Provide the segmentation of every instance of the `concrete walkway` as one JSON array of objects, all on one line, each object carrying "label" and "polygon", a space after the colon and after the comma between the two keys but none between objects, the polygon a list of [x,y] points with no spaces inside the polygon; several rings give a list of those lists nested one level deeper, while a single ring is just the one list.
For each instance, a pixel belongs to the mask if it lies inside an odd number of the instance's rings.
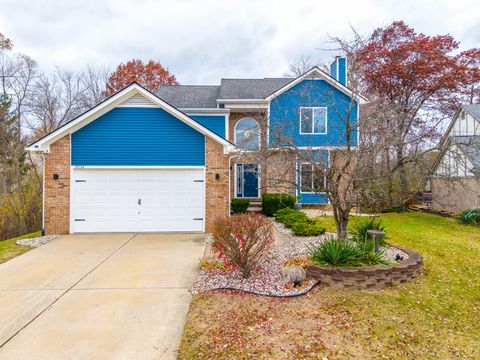
[{"label": "concrete walkway", "polygon": [[198,271],[198,261],[204,250],[204,234],[102,234],[98,235],[69,235],[60,238],[0,265],[0,359],[174,359],[190,302],[188,290]]}]

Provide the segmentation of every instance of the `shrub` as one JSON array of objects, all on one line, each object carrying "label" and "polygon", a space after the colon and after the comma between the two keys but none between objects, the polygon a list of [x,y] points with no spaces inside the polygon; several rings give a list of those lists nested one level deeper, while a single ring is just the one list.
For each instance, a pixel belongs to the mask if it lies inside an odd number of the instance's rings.
[{"label": "shrub", "polygon": [[285,209],[281,209],[274,213],[275,220],[279,222],[283,222],[285,218],[286,217],[290,215],[298,212],[299,211],[291,208],[283,208]]},{"label": "shrub", "polygon": [[33,174],[27,174],[22,180],[22,182],[18,188],[11,192],[6,192],[0,195],[0,240],[3,240],[40,230],[42,223],[42,198],[41,193],[42,189],[40,180]]},{"label": "shrub", "polygon": [[250,200],[249,199],[245,199],[235,198],[231,200],[231,211],[234,213],[245,213],[247,210],[250,204]]},{"label": "shrub", "polygon": [[295,236],[317,236],[321,234],[325,233],[326,229],[316,220],[310,219],[306,214],[301,211],[296,210],[288,208],[276,211],[275,216],[276,221],[283,223],[287,228],[291,228]]},{"label": "shrub", "polygon": [[384,259],[385,252],[382,250],[378,252],[374,252],[374,244],[372,240],[368,240],[362,243],[357,243],[357,247],[360,251],[362,255],[358,258],[360,265],[376,265],[378,264],[389,265],[388,261]]},{"label": "shrub", "polygon": [[460,222],[464,224],[478,226],[480,223],[480,209],[476,208],[472,209],[469,209],[465,210],[460,214],[458,218]]},{"label": "shrub", "polygon": [[382,251],[375,253],[372,240],[362,243],[357,243],[346,240],[338,240],[332,237],[319,244],[309,248],[309,253],[313,261],[321,265],[340,267],[355,267],[367,265],[375,265],[379,264],[388,265],[389,263],[384,258],[384,252]]},{"label": "shrub", "polygon": [[225,259],[227,263],[231,263],[239,268],[244,278],[248,278],[260,259],[264,253],[271,245],[273,241],[272,228],[272,224],[265,216],[256,214],[241,214],[234,215],[229,218],[221,219],[216,221],[213,232],[213,242],[212,247],[218,254],[220,258]]},{"label": "shrub", "polygon": [[381,209],[380,212],[381,213],[391,213],[395,212],[397,213],[401,213],[406,211],[406,206],[402,204],[403,205],[398,205]]},{"label": "shrub", "polygon": [[331,238],[327,239],[321,243],[309,249],[309,253],[311,256],[313,261],[321,265],[327,265],[340,267],[351,266],[356,266],[358,263],[358,258],[362,255],[355,243],[343,240],[338,240],[332,236]]},{"label": "shrub", "polygon": [[295,202],[295,198],[291,195],[279,193],[265,193],[262,197],[262,201],[263,213],[268,216],[273,216],[278,210],[286,208],[294,208]]},{"label": "shrub", "polygon": [[[368,235],[368,230],[377,230],[385,232],[385,228],[383,227],[380,219],[376,219],[375,217],[371,217],[371,218],[357,222],[353,225],[350,231],[352,235],[353,240],[359,242],[364,242],[369,239],[371,239],[371,235]],[[382,236],[377,236],[378,245],[382,246],[386,244],[386,235]]]},{"label": "shrub", "polygon": [[295,236],[318,236],[325,233],[326,229],[318,222],[314,220],[309,220],[311,221],[297,223],[292,226],[292,230]]},{"label": "shrub", "polygon": [[282,223],[288,228],[292,228],[295,224],[302,223],[310,222],[314,221],[312,220],[304,213],[300,211],[296,211],[295,213],[291,213],[287,215],[283,218]]},{"label": "shrub", "polygon": [[291,228],[294,224],[301,222],[306,222],[310,220],[310,219],[304,212],[289,208],[284,208],[286,209],[281,209],[276,212],[274,214],[276,221],[283,223],[287,228]]}]

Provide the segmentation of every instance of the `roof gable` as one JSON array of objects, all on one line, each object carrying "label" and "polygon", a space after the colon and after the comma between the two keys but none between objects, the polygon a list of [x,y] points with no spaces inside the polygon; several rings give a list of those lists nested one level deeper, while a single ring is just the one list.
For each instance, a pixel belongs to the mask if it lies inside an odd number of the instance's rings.
[{"label": "roof gable", "polygon": [[50,144],[51,144],[67,134],[72,133],[83,127],[118,106],[130,107],[135,106],[134,103],[142,102],[144,107],[150,107],[155,106],[163,109],[181,121],[185,123],[201,133],[209,137],[225,146],[231,146],[232,144],[220,136],[216,134],[194,120],[184,113],[136,83],[135,82],[102,102],[93,108],[38,140],[27,147],[28,151],[48,151]]},{"label": "roof gable", "polygon": [[335,88],[339,90],[351,98],[361,103],[365,103],[368,99],[360,94],[356,93],[351,89],[343,85],[338,81],[322,70],[316,66],[306,72],[277,90],[265,97],[266,101],[270,101],[275,98],[301,82],[308,79],[319,79],[325,81]]}]

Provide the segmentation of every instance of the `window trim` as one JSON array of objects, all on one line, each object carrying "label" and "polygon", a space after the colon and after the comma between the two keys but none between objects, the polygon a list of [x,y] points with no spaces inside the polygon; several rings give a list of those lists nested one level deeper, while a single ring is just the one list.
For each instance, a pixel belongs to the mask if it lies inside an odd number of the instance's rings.
[{"label": "window trim", "polygon": [[241,149],[246,152],[250,152],[259,151],[261,148],[261,141],[262,143],[261,134],[261,130],[260,125],[257,119],[253,118],[254,117],[245,116],[236,121],[233,130],[233,141],[236,146],[237,146],[237,127],[240,122],[246,119],[249,119],[255,121],[258,127],[259,132],[258,135],[258,148],[254,150],[251,150]]},{"label": "window trim", "polygon": [[[301,161],[300,163],[299,161],[298,173],[299,183],[298,194],[325,194],[328,192],[324,191],[317,192],[313,191],[303,191],[302,188],[302,165],[309,165],[312,167],[311,172],[314,173],[314,169],[313,168],[315,164],[320,164],[321,162],[316,161],[318,162]],[[330,166],[330,151],[328,151],[327,165]],[[316,177],[312,176],[312,184],[311,188],[314,189],[315,178]],[[327,183],[327,181],[326,174],[323,178],[324,187],[325,187]]]},{"label": "window trim", "polygon": [[[318,107],[300,107],[300,125],[299,130],[301,135],[326,135],[328,132],[328,108],[326,107],[320,107],[316,106]],[[324,109],[325,111],[325,132],[314,132],[315,113],[315,109]],[[312,118],[311,122],[312,128],[312,132],[303,132],[302,129],[302,110],[304,109],[311,109],[312,111]]]}]

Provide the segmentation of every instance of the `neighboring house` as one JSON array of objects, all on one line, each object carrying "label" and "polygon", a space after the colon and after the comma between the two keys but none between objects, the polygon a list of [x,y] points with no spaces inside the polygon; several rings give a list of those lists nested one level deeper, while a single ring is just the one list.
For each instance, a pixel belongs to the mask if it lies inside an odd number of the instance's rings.
[{"label": "neighboring house", "polygon": [[[315,67],[296,78],[224,79],[216,86],[163,86],[154,94],[134,83],[87,112],[30,145],[27,150],[44,152],[44,229],[47,233],[170,231],[211,231],[215,218],[229,216],[230,198],[259,199],[264,191],[284,191],[301,196],[300,202],[306,204],[327,204],[327,195],[312,192],[317,180],[312,172],[312,163],[298,163],[278,153],[277,162],[271,170],[247,159],[260,150],[295,146],[301,149],[317,151],[320,157],[328,160],[330,150],[346,145],[345,126],[342,117],[347,112],[354,122],[358,122],[358,103],[366,99],[356,95],[346,85],[346,61],[338,57],[332,65],[332,76]],[[292,185],[268,183],[266,173],[274,171],[280,173],[283,168]],[[295,162],[292,170],[281,165],[282,161],[289,165]]]},{"label": "neighboring house", "polygon": [[430,183],[432,195],[432,205],[434,209],[452,212],[460,212],[466,209],[480,206],[480,184],[479,180],[480,170],[480,104],[464,105],[457,111],[439,145],[440,154],[434,166]]}]

